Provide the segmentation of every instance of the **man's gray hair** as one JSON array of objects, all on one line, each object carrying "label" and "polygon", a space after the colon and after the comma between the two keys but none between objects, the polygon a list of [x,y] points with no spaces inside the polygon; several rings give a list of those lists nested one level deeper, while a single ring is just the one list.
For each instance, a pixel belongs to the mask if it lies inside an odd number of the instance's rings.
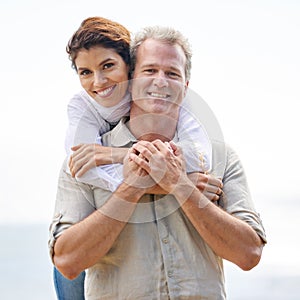
[{"label": "man's gray hair", "polygon": [[137,32],[131,42],[131,74],[133,75],[134,70],[136,62],[137,51],[140,45],[146,40],[151,38],[152,39],[164,42],[173,45],[178,44],[183,50],[186,57],[186,61],[185,72],[186,80],[189,81],[191,74],[191,62],[192,54],[191,47],[187,38],[180,32],[171,27],[157,26],[150,26],[148,27],[144,27],[141,31]]}]

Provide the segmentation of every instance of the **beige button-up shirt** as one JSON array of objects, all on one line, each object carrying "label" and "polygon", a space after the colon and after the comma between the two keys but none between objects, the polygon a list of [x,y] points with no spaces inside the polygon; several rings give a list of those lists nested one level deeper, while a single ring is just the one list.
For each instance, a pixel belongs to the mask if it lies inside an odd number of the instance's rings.
[{"label": "beige button-up shirt", "polygon": [[[226,299],[222,259],[213,252],[198,233],[183,212],[175,198],[171,195],[160,196],[147,194],[143,196],[130,220],[106,256],[88,270],[85,282],[85,293],[86,299],[126,299],[131,300],[144,299]],[[255,211],[249,192],[245,175],[239,159],[233,150],[221,143],[213,143],[212,172],[216,177],[222,177],[224,194],[219,201],[219,205],[229,213],[247,222],[261,237],[265,241],[265,233],[259,216]],[[50,237],[49,244],[51,254],[56,239],[63,231],[84,218],[94,211],[101,207],[110,196],[112,192],[78,182],[66,173],[63,167],[60,176],[54,217],[50,229]],[[108,146],[119,147],[131,146],[136,140],[129,131],[123,120],[110,132],[103,136],[103,144]]]}]

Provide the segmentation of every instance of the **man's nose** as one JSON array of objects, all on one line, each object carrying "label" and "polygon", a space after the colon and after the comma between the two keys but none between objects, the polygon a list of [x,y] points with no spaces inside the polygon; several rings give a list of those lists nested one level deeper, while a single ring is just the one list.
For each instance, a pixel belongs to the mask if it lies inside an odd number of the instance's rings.
[{"label": "man's nose", "polygon": [[107,82],[107,77],[101,72],[95,72],[94,75],[94,84],[97,85],[101,85]]},{"label": "man's nose", "polygon": [[166,75],[163,71],[158,71],[156,75],[154,80],[154,84],[158,87],[160,88],[168,86],[168,81]]}]

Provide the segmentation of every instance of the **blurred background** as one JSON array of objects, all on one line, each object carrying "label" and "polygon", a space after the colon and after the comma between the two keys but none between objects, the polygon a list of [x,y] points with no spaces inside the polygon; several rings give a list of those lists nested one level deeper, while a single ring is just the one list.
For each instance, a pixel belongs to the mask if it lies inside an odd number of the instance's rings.
[{"label": "blurred background", "polygon": [[300,2],[295,0],[194,1],[154,0],[147,2],[138,1],[54,0],[50,1],[26,0],[1,1],[0,8],[1,65],[0,72],[1,96],[0,125],[0,163],[2,171],[0,177],[1,186],[0,193],[0,299],[20,299],[55,299],[52,281],[52,268],[47,249],[48,227],[53,212],[58,174],[64,155],[64,139],[67,123],[66,107],[69,100],[80,88],[79,81],[68,60],[65,50],[66,43],[84,18],[97,15],[110,18],[123,24],[133,33],[146,25],[171,25],[183,32],[190,40],[193,50],[193,64],[190,88],[203,98],[214,113],[222,129],[225,141],[237,151],[246,170],[255,205],[261,216],[267,233],[268,243],[265,247],[261,262],[254,270],[243,272],[233,265],[225,261],[228,299],[246,300],[251,299],[299,299],[300,267],[299,214],[300,210],[299,163],[300,146],[298,134],[299,129],[300,75]]}]

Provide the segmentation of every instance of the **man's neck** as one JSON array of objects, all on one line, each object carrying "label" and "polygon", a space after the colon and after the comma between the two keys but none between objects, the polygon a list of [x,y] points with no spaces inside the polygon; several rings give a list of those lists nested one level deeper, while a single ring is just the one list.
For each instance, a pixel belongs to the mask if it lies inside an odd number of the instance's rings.
[{"label": "man's neck", "polygon": [[130,132],[138,139],[136,140],[141,140],[152,141],[156,139],[159,139],[163,141],[168,141],[172,140],[175,134],[177,126],[178,116],[178,112],[173,113],[172,116],[163,115],[159,114],[138,114],[138,115],[131,111],[129,125]]}]

